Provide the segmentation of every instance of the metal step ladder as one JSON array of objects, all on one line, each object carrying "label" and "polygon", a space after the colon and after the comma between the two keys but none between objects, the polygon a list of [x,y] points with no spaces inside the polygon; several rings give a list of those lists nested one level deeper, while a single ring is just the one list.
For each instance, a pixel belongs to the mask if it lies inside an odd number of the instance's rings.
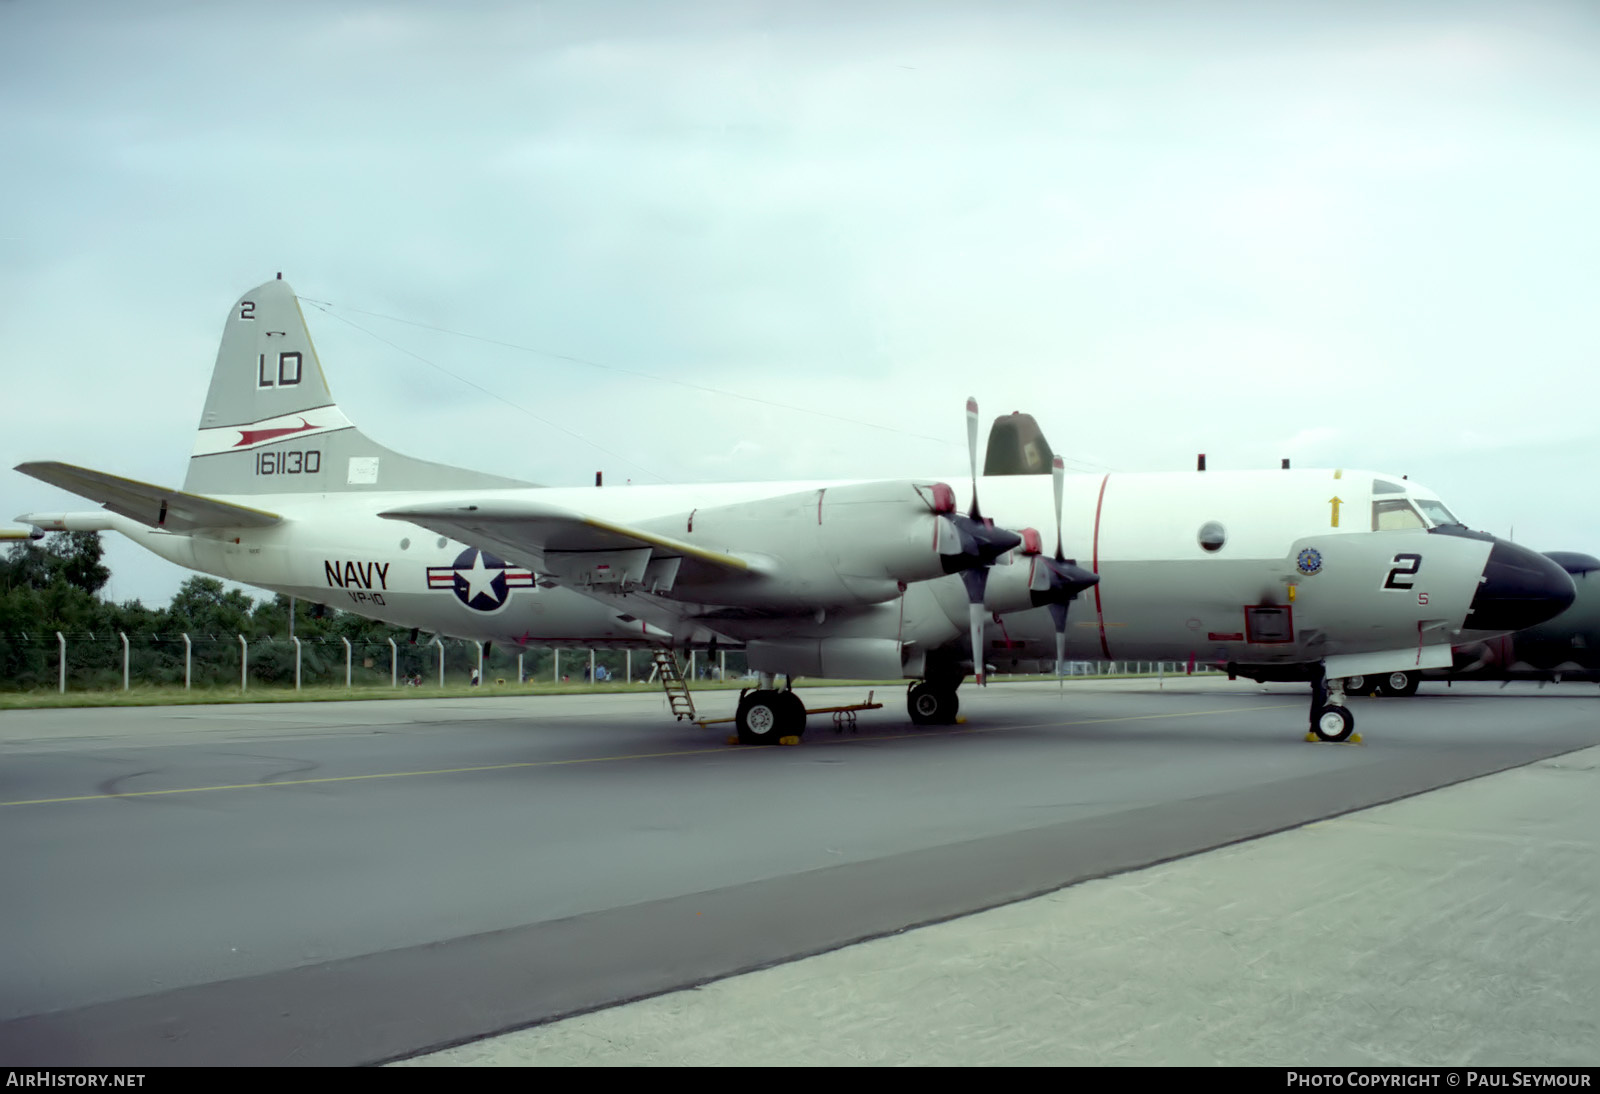
[{"label": "metal step ladder", "polygon": [[696,713],[690,690],[672,651],[664,648],[657,648],[654,652],[655,675],[659,677],[669,701],[671,710],[677,720],[695,720]]}]

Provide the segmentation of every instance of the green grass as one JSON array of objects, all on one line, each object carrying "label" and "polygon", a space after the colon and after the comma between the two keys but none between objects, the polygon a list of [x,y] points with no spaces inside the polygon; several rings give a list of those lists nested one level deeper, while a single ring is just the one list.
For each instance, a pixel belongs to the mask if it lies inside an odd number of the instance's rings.
[{"label": "green grass", "polygon": [[[484,700],[514,696],[573,695],[615,693],[661,693],[660,683],[557,683],[538,681],[519,686],[513,683],[498,684],[492,676],[486,684],[475,688],[463,683],[417,686],[360,685],[350,688],[326,685],[299,688],[260,684],[243,691],[236,687],[210,687],[187,690],[180,687],[135,686],[129,691],[114,689],[59,692],[51,688],[22,692],[0,692],[0,710],[13,709],[141,706],[248,703],[317,702],[364,700],[398,700],[446,698]],[[908,683],[904,680],[831,680],[819,682],[801,681],[803,687],[862,687],[898,691]],[[690,692],[725,691],[751,687],[752,680],[694,681]],[[995,677],[993,683],[1057,681],[1053,675]],[[1060,678],[1069,683],[1091,680],[1125,679],[1142,674],[1105,674]]]},{"label": "green grass", "polygon": [[[126,692],[120,689],[72,691],[38,690],[23,692],[0,693],[0,709],[209,704],[434,699],[438,698],[487,699],[516,696],[646,692],[660,692],[660,684],[602,682],[595,684],[534,682],[519,686],[513,683],[497,684],[492,678],[485,686],[475,687],[462,683],[391,687],[387,685],[365,686],[319,685],[300,688],[261,684],[242,691],[237,686],[184,689],[180,687],[136,686]],[[736,689],[738,684],[704,681],[693,686],[692,691]]]}]

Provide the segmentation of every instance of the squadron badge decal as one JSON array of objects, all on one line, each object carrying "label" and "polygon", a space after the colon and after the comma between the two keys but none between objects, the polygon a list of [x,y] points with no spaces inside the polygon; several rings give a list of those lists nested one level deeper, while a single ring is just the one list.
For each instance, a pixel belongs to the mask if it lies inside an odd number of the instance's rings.
[{"label": "squadron badge decal", "polygon": [[1297,561],[1297,567],[1300,573],[1309,576],[1314,575],[1320,572],[1323,564],[1320,552],[1314,548],[1306,548],[1299,553]]}]

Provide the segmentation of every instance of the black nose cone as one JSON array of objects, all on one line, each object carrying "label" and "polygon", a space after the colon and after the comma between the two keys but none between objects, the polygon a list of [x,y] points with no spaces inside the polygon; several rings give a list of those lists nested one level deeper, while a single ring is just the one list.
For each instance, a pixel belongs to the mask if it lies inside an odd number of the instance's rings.
[{"label": "black nose cone", "polygon": [[1549,620],[1567,609],[1575,598],[1576,590],[1570,577],[1562,567],[1548,557],[1511,542],[1495,539],[1478,588],[1465,621],[1465,627],[1474,630],[1506,632],[1520,630]]}]

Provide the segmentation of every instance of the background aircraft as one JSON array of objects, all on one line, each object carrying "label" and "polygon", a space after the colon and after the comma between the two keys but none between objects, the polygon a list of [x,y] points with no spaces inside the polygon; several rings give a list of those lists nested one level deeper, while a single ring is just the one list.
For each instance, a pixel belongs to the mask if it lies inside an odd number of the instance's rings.
[{"label": "background aircraft", "polygon": [[[763,683],[739,703],[740,739],[763,744],[803,731],[805,709],[775,676],[910,678],[909,713],[922,724],[954,720],[959,683],[998,661],[1020,666],[1074,658],[1200,659],[1313,678],[1312,730],[1325,739],[1346,739],[1355,723],[1343,703],[1343,677],[1448,665],[1451,647],[1541,622],[1571,603],[1573,584],[1561,567],[1528,549],[1463,528],[1434,493],[1406,480],[1351,470],[1066,476],[1055,460],[1049,493],[1041,476],[976,473],[977,406],[968,401],[971,501],[962,514],[953,488],[936,479],[543,489],[515,479],[415,460],[370,441],[334,404],[293,291],[279,278],[244,294],[230,311],[182,491],[56,462],[25,463],[18,470],[101,503],[105,512],[27,514],[17,519],[50,530],[120,530],[163,557],[209,573],[426,630],[522,646],[545,644],[741,645]],[[1054,525],[1054,551],[1034,528]],[[984,517],[979,494],[1005,527]]]}]

